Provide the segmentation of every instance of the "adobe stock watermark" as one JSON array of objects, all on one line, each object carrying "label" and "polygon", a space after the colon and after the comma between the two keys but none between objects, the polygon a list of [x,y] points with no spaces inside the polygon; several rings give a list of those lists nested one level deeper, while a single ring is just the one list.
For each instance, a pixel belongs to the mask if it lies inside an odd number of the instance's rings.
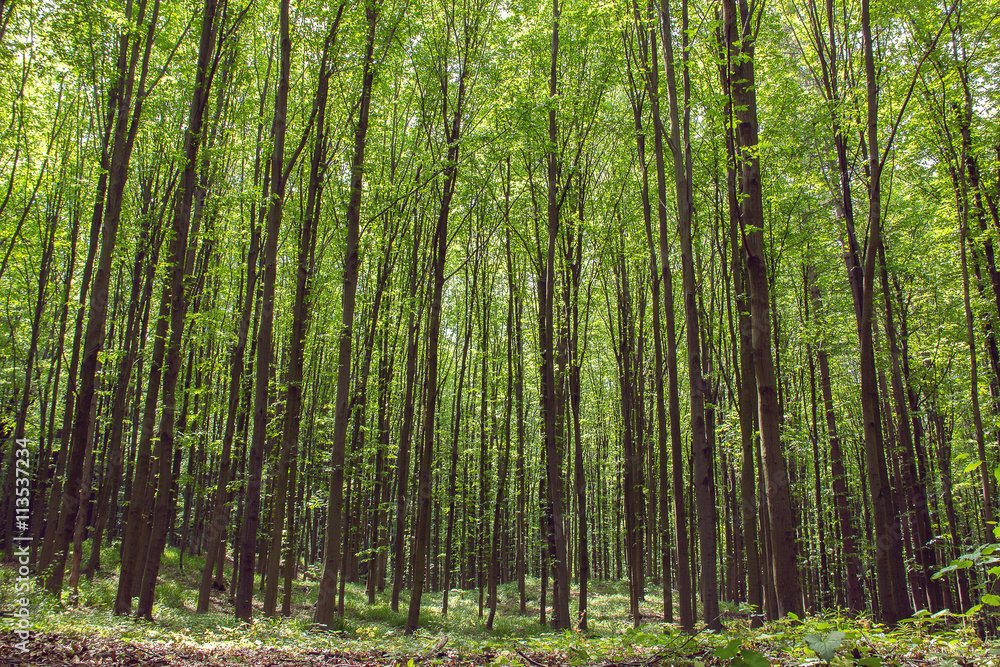
[{"label": "adobe stock watermark", "polygon": [[27,439],[17,439],[15,446],[14,472],[15,478],[15,507],[13,531],[13,555],[18,568],[14,591],[17,596],[13,601],[14,607],[12,615],[11,630],[21,640],[13,645],[22,654],[28,652],[28,641],[30,637],[31,618],[30,593],[33,581],[30,568],[30,548],[32,538],[30,532],[30,453]]}]

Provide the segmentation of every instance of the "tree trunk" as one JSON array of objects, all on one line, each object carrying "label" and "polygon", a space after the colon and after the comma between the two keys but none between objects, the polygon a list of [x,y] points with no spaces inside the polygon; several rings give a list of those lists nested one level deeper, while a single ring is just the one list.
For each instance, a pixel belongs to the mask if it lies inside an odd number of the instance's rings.
[{"label": "tree trunk", "polygon": [[[273,499],[270,553],[267,568],[263,615],[270,617],[276,614],[280,558],[288,488],[289,467],[297,463],[291,459],[291,453],[298,443],[301,417],[304,354],[310,314],[310,296],[318,222],[321,209],[326,158],[326,109],[330,73],[328,58],[335,39],[344,8],[341,4],[328,32],[321,59],[320,70],[314,102],[316,132],[310,170],[306,209],[299,232],[296,272],[296,287],[288,345],[289,361],[285,379],[286,393],[276,486]],[[286,558],[294,558],[294,553],[286,553]],[[292,544],[290,528],[288,543]]]},{"label": "tree trunk", "polygon": [[363,180],[364,159],[374,76],[374,44],[378,13],[377,8],[369,7],[365,11],[368,28],[363,66],[360,105],[354,139],[354,153],[351,166],[351,192],[346,214],[347,228],[344,267],[341,329],[339,339],[336,409],[331,458],[331,474],[330,495],[327,510],[326,551],[318,601],[314,615],[314,623],[329,627],[332,623],[336,600],[338,574],[341,567],[341,555],[340,548],[342,525],[345,450],[349,413],[349,398],[351,382],[351,359],[359,258],[360,210]]},{"label": "tree trunk", "polygon": [[448,489],[449,506],[445,545],[445,563],[443,583],[442,616],[446,616],[448,612],[449,594],[452,582],[453,556],[453,540],[456,509],[455,503],[457,494],[457,467],[459,459],[459,442],[461,430],[462,403],[469,345],[471,340],[473,302],[477,294],[478,266],[478,256],[473,262],[473,273],[471,291],[466,291],[470,302],[466,310],[466,323],[456,393],[452,424],[452,443]]},{"label": "tree trunk", "polygon": [[688,32],[687,1],[682,1],[682,75],[683,99],[678,99],[677,80],[674,69],[673,30],[668,2],[663,2],[661,13],[662,45],[669,105],[670,129],[670,145],[673,155],[675,189],[678,213],[678,231],[680,235],[690,398],[691,442],[701,558],[700,590],[705,622],[710,629],[722,629],[718,605],[718,589],[716,559],[716,509],[712,476],[712,453],[707,439],[704,403],[705,383],[702,374],[700,349],[701,344],[695,280],[692,232],[693,205],[692,186],[692,161],[690,135],[690,88],[688,66]]},{"label": "tree trunk", "polygon": [[205,114],[217,62],[211,62],[216,40],[216,0],[205,0],[202,12],[202,25],[195,79],[188,122],[184,138],[184,167],[176,197],[168,262],[172,267],[169,288],[165,281],[164,292],[170,294],[170,338],[165,355],[166,370],[163,377],[162,411],[157,446],[157,460],[159,464],[159,480],[154,507],[151,537],[146,558],[136,615],[151,620],[154,593],[162,554],[167,539],[168,515],[173,505],[172,488],[174,478],[171,467],[175,438],[174,420],[176,400],[176,388],[180,373],[182,339],[189,304],[188,283],[194,267],[193,247],[188,248],[188,237],[196,186]]},{"label": "tree trunk", "polygon": [[[770,530],[771,560],[778,614],[803,614],[797,562],[796,531],[791,505],[788,474],[781,443],[777,386],[771,350],[771,327],[768,272],[763,235],[764,222],[757,133],[756,92],[754,85],[754,44],[751,31],[755,22],[745,2],[740,2],[738,14],[735,0],[725,0],[723,4],[730,71],[730,95],[736,121],[737,166],[740,173],[740,219],[749,288],[754,372],[756,376],[759,422],[763,453],[763,470]],[[737,33],[736,26],[742,26],[742,31]]]},{"label": "tree trunk", "polygon": [[431,466],[433,457],[438,397],[439,347],[442,296],[445,279],[445,265],[448,242],[448,219],[457,179],[459,149],[466,96],[466,81],[470,35],[466,34],[464,60],[459,64],[457,97],[449,114],[448,76],[441,79],[445,137],[448,145],[447,160],[443,174],[442,197],[438,213],[436,228],[431,241],[432,251],[433,289],[429,305],[429,316],[427,332],[427,374],[425,381],[423,440],[417,478],[417,513],[414,534],[412,584],[405,634],[412,635],[418,627],[421,600],[426,577],[426,567],[431,518]]},{"label": "tree trunk", "polygon": [[[860,577],[861,569],[849,504],[850,497],[844,465],[844,460],[837,428],[832,393],[832,381],[826,347],[821,341],[817,350],[820,373],[820,384],[830,448],[832,483],[835,510],[839,528],[846,572],[846,595],[847,607],[854,612],[860,612],[863,608],[862,591]],[[808,266],[806,274],[809,293],[813,305],[814,317],[819,318],[822,311],[821,297],[813,266]]]},{"label": "tree trunk", "polygon": [[548,114],[548,129],[549,149],[547,153],[547,217],[548,239],[545,266],[545,289],[543,297],[542,327],[540,345],[543,361],[542,371],[544,388],[542,397],[545,426],[544,439],[545,443],[547,490],[552,529],[552,561],[554,577],[553,596],[553,624],[556,629],[569,629],[569,576],[563,510],[563,448],[560,434],[556,432],[558,414],[560,410],[559,390],[555,370],[554,302],[556,270],[555,263],[555,250],[559,229],[560,199],[558,195],[560,165],[555,151],[558,136],[555,103],[558,96],[558,67],[560,9],[559,0],[553,0],[549,97],[552,102]]},{"label": "tree trunk", "polygon": [[875,561],[879,600],[879,618],[889,626],[910,614],[905,585],[905,575],[899,529],[899,521],[888,476],[880,413],[873,336],[875,270],[877,250],[881,237],[881,192],[880,181],[882,166],[877,133],[878,109],[878,92],[868,0],[862,0],[861,13],[867,92],[867,136],[870,177],[869,196],[869,237],[864,256],[861,317],[859,323],[862,410],[865,440],[865,462],[872,501],[875,538]]}]

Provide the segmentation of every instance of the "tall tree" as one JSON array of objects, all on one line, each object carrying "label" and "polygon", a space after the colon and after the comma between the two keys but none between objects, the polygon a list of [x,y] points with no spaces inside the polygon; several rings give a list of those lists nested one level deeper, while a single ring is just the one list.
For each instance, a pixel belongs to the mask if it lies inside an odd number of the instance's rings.
[{"label": "tall tree", "polygon": [[771,322],[768,269],[763,236],[764,226],[754,62],[755,30],[759,23],[757,13],[763,11],[761,5],[723,0],[723,16],[728,65],[731,72],[729,94],[734,112],[740,199],[739,220],[749,284],[754,373],[756,378],[760,435],[763,452],[763,471],[769,520],[771,567],[775,583],[778,615],[802,614],[802,603],[797,561],[796,532],[789,488],[790,479],[781,443],[777,386],[771,349]]},{"label": "tall tree", "polygon": [[256,341],[256,358],[251,445],[248,454],[244,509],[239,540],[240,561],[236,579],[235,614],[237,619],[251,621],[257,537],[260,520],[260,494],[269,402],[269,384],[274,355],[273,344],[274,310],[278,239],[282,221],[285,189],[288,172],[286,167],[285,148],[292,48],[289,24],[290,9],[289,0],[281,0],[279,4],[279,72],[275,97],[271,136],[273,144],[270,160],[271,190],[269,197],[262,259],[260,320]]},{"label": "tall tree", "polygon": [[442,127],[447,150],[442,176],[441,197],[435,229],[431,239],[431,266],[432,280],[427,331],[427,369],[425,378],[422,441],[417,478],[417,511],[414,533],[411,594],[405,634],[412,635],[418,627],[421,600],[426,578],[426,565],[431,523],[431,466],[434,453],[435,430],[438,396],[439,352],[442,300],[448,244],[448,220],[457,183],[459,154],[470,89],[470,76],[474,82],[473,59],[478,58],[489,23],[489,0],[477,0],[474,3],[446,10],[447,34],[436,44],[433,83],[439,98]]},{"label": "tall tree", "polygon": [[337,579],[341,564],[340,544],[342,535],[343,491],[346,440],[349,417],[349,397],[351,382],[351,359],[358,273],[361,204],[365,156],[372,92],[375,74],[374,50],[376,30],[381,8],[369,4],[365,9],[367,27],[357,123],[355,127],[353,155],[351,165],[350,195],[346,215],[346,237],[343,280],[341,327],[339,335],[337,387],[334,429],[331,457],[331,470],[329,498],[327,510],[326,545],[323,571],[314,622],[324,626],[332,625],[336,603]]},{"label": "tall tree", "polygon": [[688,65],[689,43],[688,9],[687,0],[682,0],[682,16],[680,32],[682,36],[681,74],[683,99],[679,99],[673,45],[673,28],[668,0],[662,0],[661,19],[662,43],[670,123],[669,145],[673,154],[674,175],[681,253],[690,400],[692,460],[698,519],[699,541],[702,564],[700,580],[704,619],[709,628],[721,629],[718,603],[716,521],[716,506],[712,468],[712,449],[706,432],[705,413],[705,381],[702,374],[701,338],[696,290],[692,236],[694,211],[692,187],[693,169],[690,132],[690,78]]},{"label": "tall tree", "polygon": [[[296,269],[296,288],[288,346],[290,357],[285,379],[286,393],[283,427],[279,456],[278,475],[272,512],[271,543],[268,562],[264,604],[264,615],[273,616],[276,610],[279,568],[289,471],[292,451],[298,443],[300,433],[304,355],[310,312],[311,280],[315,264],[315,251],[318,222],[320,217],[328,146],[326,113],[331,70],[330,59],[345,5],[341,3],[330,25],[323,48],[314,102],[315,124],[306,208],[300,225]],[[287,541],[289,547],[285,558],[295,558],[293,546],[293,532],[290,526]]]},{"label": "tall tree", "polygon": [[[183,336],[192,287],[189,279],[194,268],[195,253],[188,243],[199,166],[199,152],[204,142],[203,130],[213,79],[220,59],[216,47],[218,29],[217,16],[220,8],[216,0],[205,0],[201,14],[202,22],[195,76],[188,121],[184,137],[184,164],[175,201],[168,260],[172,268],[169,274],[170,285],[164,284],[164,300],[170,297],[170,339],[166,353],[166,370],[164,374],[162,407],[157,446],[159,477],[151,530],[151,539],[145,559],[139,600],[136,612],[138,617],[152,619],[153,597],[166,540],[174,477],[171,467],[175,445],[175,423],[176,389],[180,370]],[[223,0],[222,13],[227,9]]]}]

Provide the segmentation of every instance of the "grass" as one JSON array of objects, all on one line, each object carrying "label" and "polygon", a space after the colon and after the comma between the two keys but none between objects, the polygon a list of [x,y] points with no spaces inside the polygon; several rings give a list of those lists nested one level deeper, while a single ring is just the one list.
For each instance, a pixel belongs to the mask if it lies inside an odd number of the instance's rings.
[{"label": "grass", "polygon": [[[877,657],[881,666],[925,664],[959,667],[964,656],[976,655],[975,665],[1000,664],[1000,650],[977,639],[968,618],[948,616],[916,618],[894,629],[879,626],[866,617],[849,618],[834,610],[824,616],[775,622],[751,631],[743,608],[723,603],[727,628],[723,633],[701,632],[693,638],[681,634],[676,626],[661,621],[662,600],[652,586],[641,609],[645,622],[635,631],[628,616],[627,582],[592,581],[589,586],[587,634],[573,631],[556,632],[538,623],[538,580],[529,580],[528,613],[520,614],[516,582],[499,586],[499,605],[493,629],[487,629],[485,616],[479,617],[479,590],[451,590],[448,616],[440,614],[441,592],[424,593],[419,632],[410,637],[403,635],[410,595],[403,591],[399,612],[391,611],[388,592],[377,594],[375,603],[369,606],[363,585],[345,585],[345,615],[332,630],[319,631],[310,623],[320,574],[314,568],[293,584],[292,617],[263,618],[258,583],[253,624],[236,622],[228,594],[213,593],[211,612],[196,614],[197,588],[204,559],[185,554],[182,570],[178,549],[168,548],[163,557],[152,622],[114,616],[112,609],[117,587],[117,544],[102,551],[103,570],[92,580],[82,580],[76,594],[66,591],[61,602],[36,590],[32,594],[31,621],[36,632],[89,637],[96,636],[150,644],[166,643],[211,649],[251,649],[269,646],[292,651],[382,652],[389,657],[425,653],[441,635],[449,635],[447,649],[461,655],[494,654],[494,662],[523,665],[515,650],[548,655],[568,664],[593,664],[620,657],[663,651],[677,657],[664,664],[693,665],[740,665],[724,648],[735,638],[743,651],[756,651],[783,665],[827,664],[806,646],[805,635],[844,631],[846,636],[836,665],[875,664],[861,660]],[[0,610],[8,611],[16,605],[16,570],[5,566],[0,569]],[[574,588],[571,608],[575,615],[577,592]]]}]

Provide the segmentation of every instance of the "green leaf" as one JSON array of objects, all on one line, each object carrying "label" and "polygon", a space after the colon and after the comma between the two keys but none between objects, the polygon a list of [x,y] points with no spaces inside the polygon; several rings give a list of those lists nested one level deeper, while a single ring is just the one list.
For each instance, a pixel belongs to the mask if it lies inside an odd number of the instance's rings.
[{"label": "green leaf", "polygon": [[755,651],[747,649],[740,650],[740,656],[744,665],[747,667],[770,667],[770,661],[761,654]]},{"label": "green leaf", "polygon": [[931,576],[932,580],[936,580],[941,578],[946,574],[957,569],[957,565],[948,565]]},{"label": "green leaf", "polygon": [[738,655],[740,640],[738,639],[732,639],[725,647],[721,647],[712,652],[715,657],[724,660],[730,660],[734,658]]},{"label": "green leaf", "polygon": [[984,594],[981,599],[983,604],[994,606],[1000,606],[1000,596],[993,594]]},{"label": "green leaf", "polygon": [[966,474],[977,468],[982,465],[982,461],[975,461],[967,465],[963,470],[963,474]]},{"label": "green leaf", "polygon": [[815,652],[822,658],[828,662],[832,662],[835,651],[841,644],[846,636],[845,632],[837,631],[833,631],[827,635],[825,640],[818,635],[810,633],[804,636],[804,640],[809,648]]},{"label": "green leaf", "polygon": [[857,664],[866,667],[882,667],[882,662],[880,657],[876,656],[870,656],[857,661]]}]

